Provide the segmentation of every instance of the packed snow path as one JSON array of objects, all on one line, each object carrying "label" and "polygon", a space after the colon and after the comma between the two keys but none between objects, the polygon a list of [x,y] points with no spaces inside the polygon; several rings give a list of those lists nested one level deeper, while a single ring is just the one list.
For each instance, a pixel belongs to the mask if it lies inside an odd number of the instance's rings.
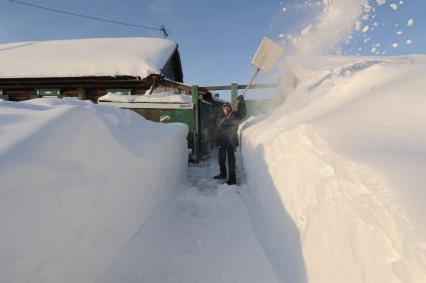
[{"label": "packed snow path", "polygon": [[239,192],[244,193],[245,186],[229,186],[217,182],[212,177],[218,170],[215,160],[197,165],[189,166],[187,184],[176,189],[170,196],[154,213],[121,253],[104,277],[100,282],[104,283],[123,282],[256,282],[278,282],[270,264],[252,229],[249,216]]}]

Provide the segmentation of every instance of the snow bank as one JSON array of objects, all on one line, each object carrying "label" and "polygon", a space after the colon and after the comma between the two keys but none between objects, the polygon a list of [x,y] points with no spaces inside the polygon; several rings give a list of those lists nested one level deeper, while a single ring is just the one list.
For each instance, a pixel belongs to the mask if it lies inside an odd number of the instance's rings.
[{"label": "snow bank", "polygon": [[156,207],[182,179],[186,171],[188,153],[186,139],[188,128],[182,124],[161,124],[147,121],[133,112],[71,99],[37,99],[22,103],[0,101],[0,255],[0,282],[94,282],[108,267],[119,252],[134,235]]},{"label": "snow bank", "polygon": [[173,41],[156,38],[103,38],[30,42],[0,44],[0,78],[42,78],[65,77],[104,76],[131,76],[144,78],[152,74],[159,74],[173,53],[177,46]]},{"label": "snow bank", "polygon": [[113,93],[109,92],[105,95],[100,97],[97,101],[104,102],[120,102],[125,103],[130,102],[153,103],[188,103],[192,102],[192,96],[188,95],[181,94],[165,93],[154,93],[150,95],[149,94],[141,95],[124,95],[117,93]]},{"label": "snow bank", "polygon": [[402,57],[334,58],[290,58],[287,63],[298,83],[285,102],[270,115],[251,122],[242,133],[243,139],[242,149],[250,194],[249,205],[259,237],[277,271],[285,282],[419,282],[426,282],[426,223],[425,219],[426,179],[424,172],[426,165],[426,97],[423,92],[426,87],[426,57],[419,55]]}]

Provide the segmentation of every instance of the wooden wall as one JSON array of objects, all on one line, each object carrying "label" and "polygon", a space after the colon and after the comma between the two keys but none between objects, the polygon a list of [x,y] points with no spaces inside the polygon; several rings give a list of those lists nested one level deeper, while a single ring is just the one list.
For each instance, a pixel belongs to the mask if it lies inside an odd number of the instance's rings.
[{"label": "wooden wall", "polygon": [[171,56],[161,72],[161,75],[171,80],[178,82],[183,82],[183,74],[181,62],[180,55],[177,49],[176,49],[172,56]]},{"label": "wooden wall", "polygon": [[36,89],[60,89],[62,97],[77,97],[83,100],[91,100],[96,103],[99,97],[106,94],[108,89],[131,89],[133,94],[142,94],[151,87],[153,80],[153,75],[143,80],[132,78],[94,78],[90,79],[86,78],[76,78],[68,79],[64,78],[40,79],[32,79],[28,80],[24,79],[0,79],[0,89],[2,89],[4,95],[8,95],[10,101],[21,101],[36,97]]}]

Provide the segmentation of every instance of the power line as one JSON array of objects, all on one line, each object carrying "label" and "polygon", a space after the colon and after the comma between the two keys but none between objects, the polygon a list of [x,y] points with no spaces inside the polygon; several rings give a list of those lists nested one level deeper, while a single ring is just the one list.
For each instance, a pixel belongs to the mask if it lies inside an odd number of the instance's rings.
[{"label": "power line", "polygon": [[52,8],[47,7],[20,1],[14,0],[6,0],[8,1],[17,4],[31,7],[45,10],[57,13],[84,18],[97,21],[103,22],[120,25],[133,27],[145,29],[161,31],[163,35],[164,39],[168,37],[170,32],[163,24],[159,28],[134,24],[127,23],[114,20],[112,20],[96,17],[80,14]]}]

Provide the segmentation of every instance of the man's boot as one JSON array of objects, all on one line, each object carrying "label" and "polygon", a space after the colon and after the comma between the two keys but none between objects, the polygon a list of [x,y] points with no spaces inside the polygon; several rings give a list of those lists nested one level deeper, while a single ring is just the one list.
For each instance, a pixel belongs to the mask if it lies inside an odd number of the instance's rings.
[{"label": "man's boot", "polygon": [[226,179],[227,177],[226,158],[226,148],[222,147],[220,147],[218,153],[218,158],[220,170],[220,174],[214,177],[214,179]]},{"label": "man's boot", "polygon": [[222,179],[226,179],[227,175],[226,177],[226,166],[225,168],[221,168],[220,173],[219,175],[213,177],[213,178],[221,180]]},{"label": "man's boot", "polygon": [[227,177],[227,176],[226,172],[222,172],[218,175],[214,176],[214,179],[226,179]]},{"label": "man's boot", "polygon": [[236,174],[234,173],[230,173],[229,176],[229,178],[227,182],[225,182],[229,185],[236,185]]}]

